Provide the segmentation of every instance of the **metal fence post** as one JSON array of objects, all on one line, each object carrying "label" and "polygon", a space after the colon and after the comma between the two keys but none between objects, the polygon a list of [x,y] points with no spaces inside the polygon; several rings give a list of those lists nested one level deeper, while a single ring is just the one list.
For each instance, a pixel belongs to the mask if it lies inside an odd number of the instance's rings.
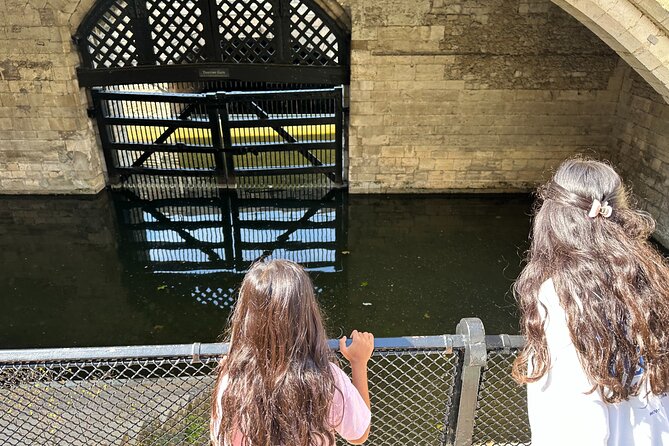
[{"label": "metal fence post", "polygon": [[456,333],[464,336],[464,351],[461,363],[460,373],[456,377],[456,393],[453,403],[453,413],[452,422],[454,426],[452,441],[453,446],[470,446],[472,442],[475,415],[482,368],[486,366],[487,356],[484,325],[479,318],[463,318],[457,326]]}]

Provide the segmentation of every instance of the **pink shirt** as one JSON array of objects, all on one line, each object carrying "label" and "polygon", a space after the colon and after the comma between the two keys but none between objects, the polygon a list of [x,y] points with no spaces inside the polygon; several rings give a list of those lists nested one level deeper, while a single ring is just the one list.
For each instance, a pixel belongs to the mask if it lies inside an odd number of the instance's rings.
[{"label": "pink shirt", "polygon": [[[336,387],[340,391],[335,391],[329,415],[329,423],[335,425],[335,431],[346,440],[356,440],[362,437],[371,423],[371,412],[362,398],[358,391],[353,385],[348,376],[336,364],[330,363]],[[220,404],[223,393],[227,386],[227,377],[223,377],[223,381],[216,399],[216,404]],[[232,446],[241,446],[243,437],[238,433],[235,436]],[[217,430],[220,426],[213,426]]]}]

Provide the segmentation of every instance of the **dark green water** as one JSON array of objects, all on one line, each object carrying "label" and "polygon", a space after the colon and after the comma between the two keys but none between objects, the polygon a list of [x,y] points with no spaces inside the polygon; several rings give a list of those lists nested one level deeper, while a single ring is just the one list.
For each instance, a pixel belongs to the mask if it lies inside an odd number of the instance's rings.
[{"label": "dark green water", "polygon": [[332,337],[355,328],[373,331],[378,337],[453,333],[460,318],[475,316],[483,320],[488,333],[517,333],[517,317],[509,288],[520,270],[521,257],[528,244],[530,197],[509,195],[497,196],[348,196],[341,194],[301,193],[308,201],[285,198],[286,194],[245,195],[227,194],[205,198],[170,200],[117,192],[105,192],[96,197],[0,197],[0,289],[3,310],[0,314],[0,348],[52,347],[205,342],[215,341],[223,328],[245,267],[263,253],[306,263],[313,277]]}]

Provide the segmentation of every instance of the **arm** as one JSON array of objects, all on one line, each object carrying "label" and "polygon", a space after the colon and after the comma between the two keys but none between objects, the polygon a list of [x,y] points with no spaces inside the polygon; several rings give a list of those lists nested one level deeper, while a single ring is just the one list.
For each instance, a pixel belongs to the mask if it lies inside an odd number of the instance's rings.
[{"label": "arm", "polygon": [[[352,383],[364,401],[367,407],[371,409],[368,387],[367,364],[373,350],[374,344],[374,336],[370,333],[354,330],[351,335],[352,343],[348,348],[346,345],[346,336],[342,337],[339,341],[341,354],[350,362],[352,374]],[[349,443],[356,444],[361,444],[365,442],[368,437],[371,426],[371,422],[365,432],[360,438],[353,440],[349,440]]]}]

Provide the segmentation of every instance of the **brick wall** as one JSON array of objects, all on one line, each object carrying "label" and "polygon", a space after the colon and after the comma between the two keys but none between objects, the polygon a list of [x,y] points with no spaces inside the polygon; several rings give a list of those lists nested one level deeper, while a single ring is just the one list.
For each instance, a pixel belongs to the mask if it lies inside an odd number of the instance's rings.
[{"label": "brick wall", "polygon": [[69,19],[78,2],[57,1],[48,2],[6,0],[0,18],[0,193],[95,193],[105,186],[102,165],[91,120],[86,115],[87,101],[84,93],[78,88],[75,71],[79,59],[70,37],[72,32]]},{"label": "brick wall", "polygon": [[607,153],[622,75],[616,68],[618,56],[575,19],[547,0],[438,0],[422,2],[349,0],[346,4],[352,19],[352,59],[350,157],[349,178],[352,192],[404,192],[453,190],[488,191],[525,190],[534,186],[554,165],[575,152]]},{"label": "brick wall", "polygon": [[617,114],[618,121],[612,147],[612,158],[626,181],[632,185],[634,194],[640,199],[640,205],[655,217],[658,224],[655,237],[669,248],[669,105],[644,81],[630,68],[626,68]]}]

